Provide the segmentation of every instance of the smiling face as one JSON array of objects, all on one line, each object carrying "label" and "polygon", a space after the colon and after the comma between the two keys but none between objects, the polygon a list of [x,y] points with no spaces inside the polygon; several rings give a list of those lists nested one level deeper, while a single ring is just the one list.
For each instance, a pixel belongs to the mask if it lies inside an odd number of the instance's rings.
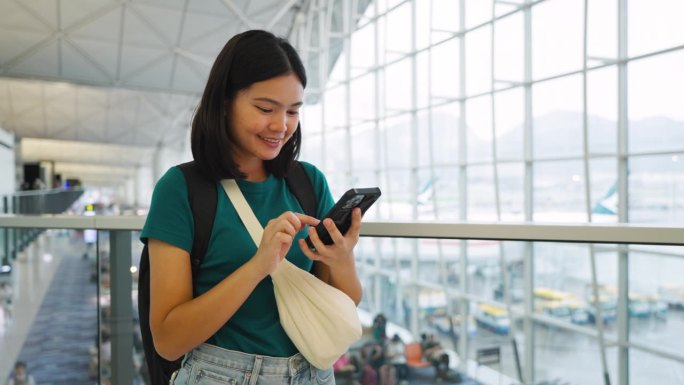
[{"label": "smiling face", "polygon": [[298,127],[299,119],[299,110],[302,104],[303,92],[303,87],[297,76],[293,74],[288,74],[252,84],[251,86],[238,92],[229,111],[231,119],[231,136],[235,144],[233,159],[239,166],[240,170],[247,175],[247,180],[263,180],[266,176],[263,161],[274,159]]}]

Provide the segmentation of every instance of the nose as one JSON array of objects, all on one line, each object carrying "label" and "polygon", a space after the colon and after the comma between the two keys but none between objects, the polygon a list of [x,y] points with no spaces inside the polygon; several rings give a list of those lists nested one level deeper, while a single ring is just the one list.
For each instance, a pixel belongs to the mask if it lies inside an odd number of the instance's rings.
[{"label": "nose", "polygon": [[273,114],[272,118],[269,124],[269,129],[273,131],[278,131],[278,132],[287,130],[287,118],[286,113],[276,113],[278,114]]}]

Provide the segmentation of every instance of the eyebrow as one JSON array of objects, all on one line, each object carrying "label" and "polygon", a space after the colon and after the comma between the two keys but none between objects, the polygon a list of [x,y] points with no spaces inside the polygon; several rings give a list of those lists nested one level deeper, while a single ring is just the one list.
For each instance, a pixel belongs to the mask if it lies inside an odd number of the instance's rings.
[{"label": "eyebrow", "polygon": [[[284,105],[278,101],[275,100],[267,97],[258,97],[253,99],[253,100],[267,102],[281,107]],[[287,107],[298,107],[303,105],[303,101],[299,101]]]}]

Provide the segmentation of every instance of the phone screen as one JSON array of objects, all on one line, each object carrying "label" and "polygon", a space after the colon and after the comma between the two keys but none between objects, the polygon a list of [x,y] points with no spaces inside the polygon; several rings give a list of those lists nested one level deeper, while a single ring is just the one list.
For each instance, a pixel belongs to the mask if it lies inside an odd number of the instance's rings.
[{"label": "phone screen", "polygon": [[[342,234],[346,234],[351,224],[351,213],[354,208],[359,207],[363,215],[371,205],[380,197],[381,193],[380,188],[375,187],[371,188],[357,188],[348,190],[336,203],[326,215],[324,218],[330,218],[335,222],[336,226]],[[319,237],[324,244],[329,245],[334,243],[329,233],[321,221],[315,228]],[[308,236],[305,241],[311,249],[316,249]]]}]

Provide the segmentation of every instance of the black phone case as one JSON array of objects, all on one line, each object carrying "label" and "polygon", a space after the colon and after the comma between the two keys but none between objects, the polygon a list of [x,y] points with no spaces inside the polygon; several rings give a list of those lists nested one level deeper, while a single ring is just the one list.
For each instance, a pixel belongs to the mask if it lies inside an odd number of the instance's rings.
[{"label": "black phone case", "polygon": [[[372,204],[381,196],[381,192],[379,188],[376,187],[372,188],[357,188],[348,190],[336,203],[329,211],[324,218],[331,218],[335,223],[337,227],[342,234],[346,234],[351,224],[351,212],[355,207],[359,207],[363,215]],[[324,244],[329,245],[334,243],[322,220],[315,228],[320,239]],[[306,239],[307,244],[311,249],[316,249],[308,236]]]}]

